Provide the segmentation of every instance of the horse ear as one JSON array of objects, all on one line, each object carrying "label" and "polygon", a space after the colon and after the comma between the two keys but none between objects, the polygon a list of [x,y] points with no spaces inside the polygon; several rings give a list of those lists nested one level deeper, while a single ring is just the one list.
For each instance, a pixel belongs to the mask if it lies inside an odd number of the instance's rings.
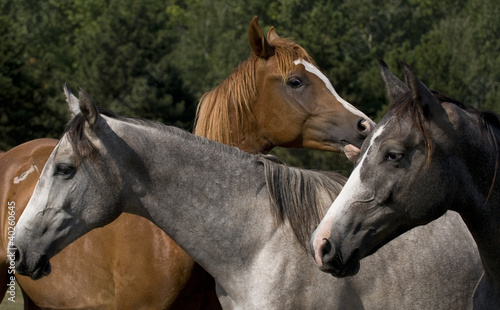
[{"label": "horse ear", "polygon": [[81,111],[90,127],[91,128],[92,128],[96,125],[99,115],[97,108],[94,103],[91,97],[80,87],[78,87],[79,93],[79,106]]},{"label": "horse ear", "polygon": [[66,97],[66,101],[68,104],[69,109],[71,114],[71,118],[73,118],[82,111],[80,111],[79,100],[72,93],[67,83],[66,82],[63,86],[63,90]]},{"label": "horse ear", "polygon": [[403,69],[406,81],[411,91],[413,101],[418,103],[422,106],[425,117],[439,116],[444,114],[442,113],[446,113],[440,102],[434,95],[426,86],[416,75],[411,67],[405,62],[401,62]]},{"label": "horse ear", "polygon": [[399,79],[390,71],[386,63],[381,59],[379,59],[379,69],[382,77],[385,83],[387,91],[392,101],[394,101],[400,97],[404,94],[409,91],[409,88]]},{"label": "horse ear", "polygon": [[267,41],[270,42],[276,39],[279,39],[280,37],[276,32],[274,26],[271,26],[271,27],[268,32],[267,37]]},{"label": "horse ear", "polygon": [[261,58],[266,59],[274,55],[274,49],[269,43],[265,37],[262,31],[258,25],[258,19],[256,15],[250,23],[248,36],[249,38],[249,43],[252,50],[255,55]]}]

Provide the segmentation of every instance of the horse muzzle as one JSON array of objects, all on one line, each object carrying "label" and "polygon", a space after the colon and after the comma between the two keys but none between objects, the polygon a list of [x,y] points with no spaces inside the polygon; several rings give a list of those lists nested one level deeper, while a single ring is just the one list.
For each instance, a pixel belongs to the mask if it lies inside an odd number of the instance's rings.
[{"label": "horse muzzle", "polygon": [[318,264],[319,269],[325,273],[329,273],[336,277],[342,278],[343,277],[353,276],[359,272],[360,266],[359,251],[354,250],[346,261],[339,247],[333,247],[328,239],[323,239],[321,243],[313,250],[316,261],[320,260],[320,264]]},{"label": "horse muzzle", "polygon": [[37,280],[50,274],[51,270],[51,265],[48,256],[46,255],[33,252],[28,256],[27,253],[23,253],[18,249],[16,249],[15,254],[15,258],[16,272],[21,275],[28,276],[33,280]]}]

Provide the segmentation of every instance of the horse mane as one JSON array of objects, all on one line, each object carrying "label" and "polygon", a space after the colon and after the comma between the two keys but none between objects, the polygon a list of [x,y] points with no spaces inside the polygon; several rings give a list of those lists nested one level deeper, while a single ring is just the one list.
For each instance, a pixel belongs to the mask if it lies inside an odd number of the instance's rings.
[{"label": "horse mane", "polygon": [[[257,86],[256,75],[259,58],[252,54],[247,60],[243,62],[236,68],[232,72],[222,83],[213,90],[203,95],[199,102],[195,117],[193,133],[215,141],[230,145],[237,146],[238,141],[236,141],[238,136],[245,136],[249,133],[250,129],[248,125],[250,119],[254,118],[254,114],[251,103],[257,98]],[[289,73],[293,68],[295,60],[301,58],[309,62],[313,63],[312,59],[302,47],[288,39],[279,37],[268,43],[275,49],[275,54],[268,61],[273,58],[277,62],[278,68],[284,81]],[[230,127],[232,122],[234,128]]]},{"label": "horse mane", "polygon": [[[494,112],[488,111],[480,111],[455,99],[449,97],[437,91],[431,90],[432,93],[441,103],[446,102],[453,104],[465,111],[477,117],[478,121],[477,123],[481,138],[486,138],[491,149],[491,153],[494,154],[495,164],[494,174],[486,201],[491,197],[496,180],[500,161],[499,155],[500,143],[498,133],[500,129],[500,118]],[[433,143],[428,128],[424,125],[425,121],[424,112],[421,105],[413,101],[410,91],[398,98],[389,106],[389,110],[396,118],[400,119],[405,115],[411,117],[414,123],[424,138],[424,142],[426,147],[427,165],[430,163],[433,149]]]},{"label": "horse mane", "polygon": [[282,225],[288,221],[296,238],[303,247],[305,251],[308,251],[308,245],[310,237],[315,229],[319,224],[324,215],[325,209],[321,200],[320,193],[327,192],[332,201],[337,197],[346,181],[345,177],[334,172],[305,170],[286,166],[274,157],[270,158],[268,156],[263,155],[258,156],[257,163],[264,167],[267,188],[272,212],[277,224]]}]

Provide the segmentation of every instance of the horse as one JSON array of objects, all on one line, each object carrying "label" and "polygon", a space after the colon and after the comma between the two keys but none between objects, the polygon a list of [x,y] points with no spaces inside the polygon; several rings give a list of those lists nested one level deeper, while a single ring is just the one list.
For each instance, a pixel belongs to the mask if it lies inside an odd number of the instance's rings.
[{"label": "horse", "polygon": [[[496,309],[500,303],[500,247],[498,243],[498,228],[500,192],[496,181],[498,172],[500,125],[499,117],[490,112],[481,112],[435,91],[430,91],[407,64],[402,64],[408,87],[391,73],[382,61],[383,74],[393,102],[389,110],[363,145],[361,158],[339,197],[335,201],[317,229],[311,245],[318,262],[324,270],[341,277],[355,274],[359,270],[360,260],[374,253],[390,241],[412,228],[421,225],[433,225],[448,209],[459,213],[477,244],[484,272],[473,294],[473,309]],[[449,281],[462,281],[449,274]],[[456,243],[458,236],[448,241]],[[440,238],[441,231],[432,238]]]},{"label": "horse", "polygon": [[[391,250],[374,255],[370,263],[373,269],[352,279],[339,279],[319,271],[307,251],[309,236],[343,185],[344,177],[338,180],[319,172],[298,169],[270,160],[265,155],[253,155],[223,144],[154,122],[120,117],[97,109],[92,99],[81,89],[78,102],[81,111],[70,123],[46,164],[31,200],[16,227],[16,271],[35,280],[48,275],[52,270],[50,262],[56,254],[81,236],[111,222],[124,211],[147,218],[163,230],[217,281],[219,295],[226,309],[409,309],[459,309],[463,304],[463,299],[472,288],[461,287],[465,292],[456,291],[456,282],[442,282],[442,273],[454,273],[466,280],[477,277],[442,262],[469,263],[473,259],[461,244],[450,253],[439,253],[440,243],[436,247],[416,239],[417,251],[409,256],[398,255],[398,241]],[[397,254],[402,264],[390,264]],[[401,285],[404,289],[394,291],[393,284]],[[426,294],[442,298],[423,298]],[[425,266],[419,266],[421,256]]]},{"label": "horse", "polygon": [[[363,139],[375,124],[365,115],[338,96],[328,79],[314,66],[314,62],[303,48],[289,40],[279,37],[272,27],[265,38],[255,17],[249,25],[249,41],[252,53],[248,60],[240,65],[209,97],[218,98],[208,106],[205,95],[198,108],[196,134],[218,139],[200,126],[218,115],[207,111],[226,111],[228,120],[224,125],[218,120],[212,123],[219,125],[217,132],[238,132],[232,124],[240,124],[240,128],[258,129],[266,123],[265,118],[274,115],[272,121],[276,125],[284,122],[288,127],[283,132],[263,126],[261,139],[256,134],[238,133],[234,140],[224,142],[253,153],[270,150],[271,145],[303,147],[342,151],[352,158],[358,153]],[[132,308],[149,307],[155,309],[220,309],[213,278],[198,265],[162,231],[146,219],[130,214],[123,214],[112,224],[91,232],[71,245],[52,259],[54,269],[50,276],[37,282],[16,274],[26,302],[30,309],[45,308]],[[45,141],[43,149],[38,145],[41,141],[35,139],[9,151],[9,161],[0,163],[0,176],[2,180],[0,199],[2,205],[4,233],[1,239],[7,249],[7,234],[8,202],[15,203],[16,220],[21,215],[34,189],[42,168],[56,144],[56,140]],[[9,282],[9,275],[2,273],[0,293],[3,297]],[[0,270],[8,270],[10,260],[3,254],[0,264]],[[65,87],[66,101],[75,103],[77,99]],[[30,174],[24,174],[32,168],[31,162],[36,162],[37,170]],[[20,175],[26,175],[22,183],[12,183]],[[226,102],[222,100],[224,90],[228,92]],[[291,140],[285,140],[284,133],[290,134]],[[232,109],[244,111],[237,115]],[[299,116],[303,127],[298,127]],[[251,75],[258,68],[258,75]],[[149,236],[146,241],[141,236]]]},{"label": "horse", "polygon": [[251,153],[266,153],[276,146],[301,148],[302,147],[330,151],[344,151],[352,161],[352,152],[359,148],[364,139],[375,124],[364,114],[338,95],[328,78],[315,66],[313,60],[302,47],[293,42],[278,35],[273,26],[269,30],[266,39],[258,25],[256,16],[249,26],[249,42],[252,49],[252,56],[236,68],[227,79],[216,88],[203,96],[197,109],[195,120],[194,133],[225,144],[232,145]]}]

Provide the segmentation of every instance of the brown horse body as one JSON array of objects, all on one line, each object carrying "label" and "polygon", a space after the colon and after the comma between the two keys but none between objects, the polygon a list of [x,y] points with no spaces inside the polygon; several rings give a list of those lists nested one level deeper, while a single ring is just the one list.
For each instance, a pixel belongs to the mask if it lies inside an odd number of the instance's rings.
[{"label": "brown horse body", "polygon": [[[21,276],[15,276],[23,290],[28,308],[73,309],[221,309],[215,293],[215,281],[164,233],[147,219],[125,213],[110,225],[92,231],[69,246],[51,260],[53,270],[49,276],[37,281]],[[239,94],[219,97],[229,104],[223,109],[228,120],[226,123],[215,120],[215,115],[207,113],[207,107],[216,111],[214,107],[203,104],[207,98],[221,94],[218,90],[206,95],[197,114],[198,125],[208,118],[227,127],[219,127],[219,133],[232,133],[228,141],[197,127],[195,133],[228,144],[232,144],[252,153],[269,151],[275,145],[335,150],[343,150],[344,146],[351,144],[358,148],[373,123],[360,112],[346,109],[345,104],[338,101],[321,78],[309,72],[305,66],[293,64],[294,58],[276,60],[287,48],[293,51],[290,55],[309,61],[309,57],[301,47],[287,40],[279,38],[272,28],[268,35],[274,45],[271,47],[254,19],[250,25],[249,38],[254,55],[246,62],[255,64],[251,66],[242,64],[222,85],[223,89],[243,70],[256,70],[257,74],[250,84],[261,91],[246,91],[253,100],[247,101],[238,99]],[[8,247],[7,220],[9,202],[14,202],[16,219],[18,219],[31,196],[41,171],[57,142],[52,139],[41,139],[28,142],[15,148],[0,156],[0,198],[2,205],[2,250]],[[298,88],[290,97],[290,90],[283,87],[288,85],[285,80],[294,69],[296,75],[305,79],[311,95],[305,96],[306,90]],[[0,262],[0,270],[3,283],[9,283],[8,267],[10,262],[6,259]],[[299,105],[295,106],[286,105],[278,94],[287,95]],[[265,100],[275,104],[271,109],[264,106]],[[335,136],[337,127],[341,129],[340,137]],[[0,294],[5,293],[7,286],[3,284]],[[335,121],[333,125],[322,116]],[[246,110],[236,103],[247,105]],[[309,103],[300,103],[300,97]],[[259,52],[259,44],[265,47]],[[4,259],[7,253],[0,253]]]}]

